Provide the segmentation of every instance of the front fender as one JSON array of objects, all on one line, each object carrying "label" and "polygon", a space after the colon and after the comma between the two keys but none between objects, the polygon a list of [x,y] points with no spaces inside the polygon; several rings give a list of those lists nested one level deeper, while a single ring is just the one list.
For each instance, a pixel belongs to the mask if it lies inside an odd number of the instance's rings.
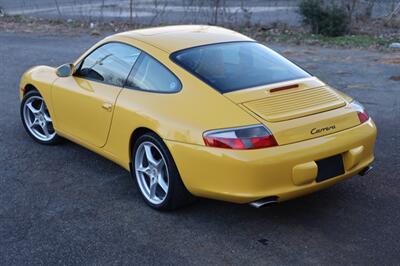
[{"label": "front fender", "polygon": [[19,95],[21,102],[24,96],[24,95],[29,88],[34,87],[42,96],[46,104],[50,114],[53,118],[54,111],[53,113],[53,108],[51,92],[52,85],[58,77],[56,74],[56,69],[52,67],[46,66],[36,66],[27,70],[22,76],[20,80],[19,91]]}]

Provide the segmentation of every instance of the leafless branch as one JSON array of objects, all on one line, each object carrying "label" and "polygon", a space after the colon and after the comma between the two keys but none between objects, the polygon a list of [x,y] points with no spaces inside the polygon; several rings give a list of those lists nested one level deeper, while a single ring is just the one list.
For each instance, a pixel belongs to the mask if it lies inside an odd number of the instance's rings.
[{"label": "leafless branch", "polygon": [[133,19],[133,0],[130,0],[129,5],[129,20],[132,25]]},{"label": "leafless branch", "polygon": [[54,0],[56,7],[59,17],[61,17],[62,16],[58,1],[59,0]]}]

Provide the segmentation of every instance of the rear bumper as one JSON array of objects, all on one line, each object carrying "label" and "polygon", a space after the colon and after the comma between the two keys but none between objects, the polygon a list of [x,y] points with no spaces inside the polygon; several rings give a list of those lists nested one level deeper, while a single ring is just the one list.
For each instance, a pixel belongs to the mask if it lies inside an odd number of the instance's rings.
[{"label": "rear bumper", "polygon": [[[187,144],[171,141],[166,141],[178,168],[184,184],[191,193],[197,196],[239,203],[246,203],[270,196],[277,196],[279,201],[283,201],[322,189],[355,175],[374,161],[373,153],[376,136],[376,128],[371,118],[369,121],[356,127],[333,134],[301,142],[269,148],[256,150],[234,150],[214,148],[203,146]],[[315,161],[338,154],[342,154],[346,170],[344,174],[318,183],[315,180],[316,171],[313,166]]]}]

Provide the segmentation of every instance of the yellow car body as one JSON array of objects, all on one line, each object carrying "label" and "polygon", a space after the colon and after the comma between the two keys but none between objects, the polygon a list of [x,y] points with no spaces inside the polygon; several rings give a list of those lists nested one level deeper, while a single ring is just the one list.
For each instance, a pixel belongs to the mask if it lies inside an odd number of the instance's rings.
[{"label": "yellow car body", "polygon": [[[152,130],[163,140],[172,155],[185,187],[195,196],[239,203],[247,203],[274,196],[277,201],[283,201],[324,188],[357,174],[373,162],[376,127],[371,119],[363,123],[359,121],[357,114],[350,104],[352,98],[333,89],[315,77],[288,81],[221,94],[171,60],[170,56],[173,52],[191,47],[216,43],[254,40],[238,33],[218,27],[204,26],[171,26],[120,33],[106,38],[95,45],[75,61],[74,66],[103,43],[118,42],[133,46],[151,55],[176,75],[182,84],[182,89],[175,93],[153,93],[114,86],[73,76],[62,78],[58,77],[55,68],[44,66],[33,67],[24,74],[20,83],[20,99],[32,88],[36,88],[45,100],[57,134],[81,145],[113,161],[130,172],[132,162],[131,153],[132,142],[144,130]],[[261,123],[271,130],[279,146],[250,150],[237,150],[209,147],[204,144],[203,132],[216,129],[233,128]],[[318,169],[316,161],[335,155],[342,155],[345,173],[322,182],[315,181]],[[283,112],[272,108],[274,101],[290,102],[289,110]],[[279,97],[273,97],[270,89],[297,84],[296,95],[291,89],[275,92]],[[327,100],[315,110],[306,99],[308,97]],[[258,104],[265,99],[267,105]]]}]

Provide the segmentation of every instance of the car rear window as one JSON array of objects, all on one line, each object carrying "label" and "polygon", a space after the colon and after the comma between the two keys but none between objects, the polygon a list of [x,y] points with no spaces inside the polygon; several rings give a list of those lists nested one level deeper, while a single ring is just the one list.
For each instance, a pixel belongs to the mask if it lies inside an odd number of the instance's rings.
[{"label": "car rear window", "polygon": [[176,52],[171,55],[172,60],[217,90],[221,93],[225,93],[253,87],[302,78],[311,77],[308,73],[296,65],[277,53],[263,45],[255,42],[231,42],[229,43],[220,43],[190,48]]}]

